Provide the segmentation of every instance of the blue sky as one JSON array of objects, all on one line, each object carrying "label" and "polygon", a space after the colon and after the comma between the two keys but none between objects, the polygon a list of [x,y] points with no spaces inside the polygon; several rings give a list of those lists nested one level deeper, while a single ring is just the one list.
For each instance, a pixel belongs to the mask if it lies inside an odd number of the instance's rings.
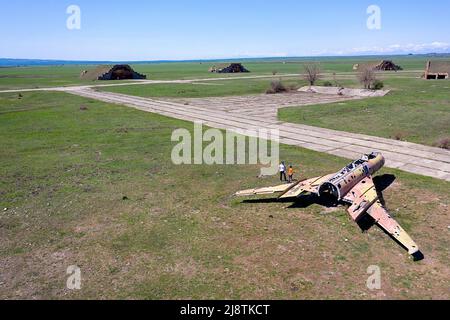
[{"label": "blue sky", "polygon": [[[15,0],[1,2],[2,16],[0,20],[0,58],[66,59],[71,60],[147,60],[287,56],[340,55],[395,53],[450,52],[450,2],[441,0],[418,1],[412,0],[347,0],[343,1],[321,0],[308,1],[296,0],[275,1],[239,0],[167,0],[163,1],[151,0],[69,0]],[[81,30],[67,30],[66,23],[69,16],[66,12],[68,6],[74,4],[81,8]],[[381,30],[369,30],[366,23],[369,16],[366,11],[370,4],[381,7]]]}]

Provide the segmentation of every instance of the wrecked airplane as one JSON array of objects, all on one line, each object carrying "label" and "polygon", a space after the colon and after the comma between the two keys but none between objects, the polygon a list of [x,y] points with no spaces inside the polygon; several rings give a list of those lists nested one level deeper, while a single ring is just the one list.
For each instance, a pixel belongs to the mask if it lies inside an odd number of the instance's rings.
[{"label": "wrecked airplane", "polygon": [[407,233],[391,216],[383,205],[373,181],[372,176],[382,168],[385,163],[385,159],[381,153],[372,153],[361,158],[355,161],[336,173],[324,176],[289,184],[266,188],[245,190],[236,193],[236,196],[249,197],[247,196],[261,195],[280,194],[278,200],[295,200],[309,194],[317,197],[323,203],[343,204],[348,206],[348,212],[353,220],[359,224],[369,218],[373,224],[376,224],[397,242],[407,249],[410,255],[416,260],[422,260],[423,256],[418,246]]}]

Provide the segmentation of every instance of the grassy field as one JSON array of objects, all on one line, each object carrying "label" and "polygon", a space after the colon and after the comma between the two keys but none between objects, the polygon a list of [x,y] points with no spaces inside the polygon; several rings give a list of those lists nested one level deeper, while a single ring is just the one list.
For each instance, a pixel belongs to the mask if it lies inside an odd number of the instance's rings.
[{"label": "grassy field", "polygon": [[[274,76],[270,75],[262,79],[237,79],[197,82],[186,84],[169,83],[159,84],[129,85],[98,87],[97,90],[112,92],[136,96],[154,98],[164,97],[179,98],[197,98],[210,97],[237,96],[257,94],[264,94],[270,87],[272,81],[281,81],[286,88],[294,90],[304,86],[309,85],[302,76],[286,76],[278,75]],[[355,73],[344,73],[336,76],[329,74],[323,74],[317,85],[321,86],[328,82],[336,83],[340,86],[353,87],[360,87]],[[402,81],[416,77],[419,77],[419,73],[406,74],[385,72],[380,75],[380,79],[388,79],[395,83],[398,80]]]},{"label": "grassy field", "polygon": [[426,81],[415,78],[394,78],[385,76],[383,80],[387,89],[393,90],[388,96],[341,103],[293,108],[282,109],[279,113],[280,119],[285,121],[310,125],[320,127],[396,139],[429,145],[437,145],[441,139],[450,138],[450,81]]},{"label": "grassy field", "polygon": [[22,88],[30,89],[35,88],[49,87],[66,86],[82,84],[91,84],[91,81],[85,82],[79,78],[82,70],[84,70],[88,67],[80,66],[44,66],[40,67],[24,67],[4,68],[0,68],[0,90],[6,90]]},{"label": "grassy field", "polygon": [[[100,82],[83,81],[79,78],[82,71],[96,66],[70,65],[66,65],[68,66],[0,68],[0,90],[4,90],[20,88],[36,88],[61,86],[98,84]],[[299,73],[303,72],[303,63],[318,60],[324,72],[332,73],[333,72],[351,72],[353,64],[381,59],[374,57],[352,57],[350,58],[333,58],[301,59],[257,60],[245,62],[245,66],[251,71],[251,75],[270,75],[275,71],[279,74],[284,74]],[[146,74],[148,79],[157,80],[167,80],[205,78],[222,77],[234,77],[239,75],[212,74],[207,71],[211,66],[220,62],[181,62],[179,63],[164,63],[140,64],[132,66],[139,72]],[[426,58],[422,57],[385,57],[393,59],[407,70],[412,71],[423,70],[425,66]]]},{"label": "grassy field", "polygon": [[[205,83],[205,82],[185,84],[163,84],[141,85],[119,86],[99,88],[99,90],[104,91],[119,93],[136,96],[158,98],[162,97],[181,98],[197,98],[210,97],[233,96],[238,96],[264,93],[270,86],[271,81],[280,79],[275,77],[272,79],[254,79],[217,81]],[[306,85],[306,82],[299,77],[284,79],[283,84],[287,87],[292,86],[296,88]]]},{"label": "grassy field", "polygon": [[[376,227],[365,235],[351,222],[344,208],[332,209],[300,202],[291,207],[285,203],[245,203],[231,196],[235,191],[255,186],[273,185],[277,178],[257,179],[258,166],[174,166],[169,158],[174,144],[169,140],[173,130],[179,128],[193,129],[191,124],[118,106],[93,101],[61,93],[25,93],[20,100],[16,94],[0,94],[0,137],[1,141],[0,194],[0,298],[39,298],[62,299],[80,298],[209,299],[213,298],[274,299],[351,298],[372,299],[449,299],[450,262],[448,229],[449,183],[392,170],[382,170],[380,176],[395,175],[397,181],[383,193],[389,209],[421,246],[426,257],[424,261],[415,263],[408,259],[407,254]],[[316,176],[341,168],[347,160],[293,147],[281,146],[282,158],[299,167],[302,176]],[[82,269],[82,291],[66,290],[66,268],[76,264]],[[378,264],[382,272],[382,291],[369,291],[366,287],[367,267]],[[79,110],[82,104],[87,110]]]}]

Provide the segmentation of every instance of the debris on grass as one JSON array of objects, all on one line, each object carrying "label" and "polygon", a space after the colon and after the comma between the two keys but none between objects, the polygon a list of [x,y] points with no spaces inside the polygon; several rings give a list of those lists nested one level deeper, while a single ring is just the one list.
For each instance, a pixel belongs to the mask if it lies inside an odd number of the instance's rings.
[{"label": "debris on grass", "polygon": [[116,128],[116,133],[127,133],[129,132],[128,128],[118,128],[117,130]]}]

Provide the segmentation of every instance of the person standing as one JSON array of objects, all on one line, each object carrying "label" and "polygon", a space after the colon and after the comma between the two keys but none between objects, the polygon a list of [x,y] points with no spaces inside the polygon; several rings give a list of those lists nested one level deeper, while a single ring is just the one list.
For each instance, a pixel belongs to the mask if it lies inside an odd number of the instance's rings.
[{"label": "person standing", "polygon": [[288,182],[291,183],[293,182],[294,170],[292,166],[291,164],[288,170]]},{"label": "person standing", "polygon": [[287,182],[286,170],[286,166],[284,162],[282,162],[279,167],[280,175],[280,181],[284,181]]}]

